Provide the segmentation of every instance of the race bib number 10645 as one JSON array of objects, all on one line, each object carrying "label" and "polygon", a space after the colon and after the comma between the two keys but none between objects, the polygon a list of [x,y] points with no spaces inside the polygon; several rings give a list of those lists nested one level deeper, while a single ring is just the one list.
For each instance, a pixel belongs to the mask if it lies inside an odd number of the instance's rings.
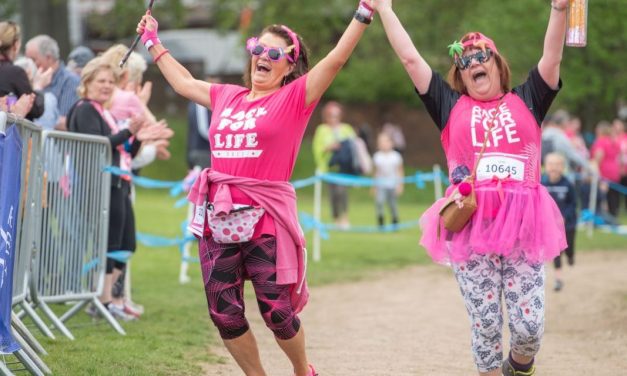
[{"label": "race bib number 10645", "polygon": [[500,179],[509,178],[520,181],[523,181],[524,177],[524,162],[518,159],[504,156],[484,156],[480,161],[477,170],[477,179],[480,180],[492,179],[494,176]]}]

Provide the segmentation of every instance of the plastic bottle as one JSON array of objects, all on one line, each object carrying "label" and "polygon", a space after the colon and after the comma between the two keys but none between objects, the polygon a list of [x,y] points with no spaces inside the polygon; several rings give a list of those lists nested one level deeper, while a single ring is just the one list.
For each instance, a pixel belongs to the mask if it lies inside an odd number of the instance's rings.
[{"label": "plastic bottle", "polygon": [[588,5],[588,0],[569,0],[569,3],[567,11],[567,23],[566,40],[565,45],[573,47],[584,47],[587,43],[587,27]]},{"label": "plastic bottle", "polygon": [[7,112],[10,112],[12,107],[14,106],[18,99],[16,95],[12,92],[8,94],[6,98]]}]

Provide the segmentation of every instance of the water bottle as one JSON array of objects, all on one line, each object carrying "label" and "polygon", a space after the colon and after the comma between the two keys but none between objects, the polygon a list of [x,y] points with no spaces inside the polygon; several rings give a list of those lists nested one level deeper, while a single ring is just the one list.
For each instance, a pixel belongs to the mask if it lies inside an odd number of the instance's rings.
[{"label": "water bottle", "polygon": [[6,96],[7,113],[8,112],[10,112],[12,107],[14,106],[18,99],[16,95],[12,92]]},{"label": "water bottle", "polygon": [[588,0],[569,0],[569,4],[567,10],[567,23],[566,40],[565,45],[573,47],[584,47],[587,43],[587,27],[588,5]]}]

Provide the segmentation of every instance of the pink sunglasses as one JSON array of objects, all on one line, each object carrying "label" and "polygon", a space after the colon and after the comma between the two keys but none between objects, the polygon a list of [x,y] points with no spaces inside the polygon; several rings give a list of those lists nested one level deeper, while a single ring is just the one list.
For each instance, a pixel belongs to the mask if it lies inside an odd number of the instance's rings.
[{"label": "pink sunglasses", "polygon": [[276,62],[281,60],[286,57],[290,63],[293,63],[293,59],[282,48],[278,47],[269,47],[261,45],[256,37],[248,38],[247,45],[247,49],[251,55],[257,56],[261,56],[266,52],[269,59]]}]

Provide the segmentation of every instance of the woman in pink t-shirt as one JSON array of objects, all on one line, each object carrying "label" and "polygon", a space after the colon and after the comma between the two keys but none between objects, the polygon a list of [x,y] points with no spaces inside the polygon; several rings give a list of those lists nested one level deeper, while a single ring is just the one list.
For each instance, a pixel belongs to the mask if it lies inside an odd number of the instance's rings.
[{"label": "woman in pink t-shirt", "polygon": [[[444,229],[439,212],[448,199],[438,200],[421,218],[422,235],[421,242],[434,261],[452,265],[471,321],[472,351],[480,375],[534,375],[533,359],[539,349],[544,326],[544,262],[550,260],[566,247],[564,225],[560,212],[545,188],[539,184],[540,172],[541,123],[560,87],[559,73],[564,41],[568,0],[552,0],[542,58],[523,84],[511,88],[508,64],[491,39],[478,32],[469,33],[448,47],[454,63],[449,70],[448,83],[438,74],[434,72],[417,50],[392,9],[391,0],[377,0],[376,8],[392,46],[402,62],[425,106],[441,132],[441,142],[446,155],[451,183],[446,195],[450,195],[460,186],[460,193],[474,186],[478,209],[458,233]],[[510,354],[503,362],[502,326],[503,320],[502,297],[506,304],[511,335]],[[463,205],[459,199],[454,205]]]},{"label": "woman in pink t-shirt", "polygon": [[[612,124],[617,142],[619,146],[620,152],[619,160],[621,168],[620,170],[621,172],[620,185],[627,188],[627,133],[625,130],[625,122],[617,117]],[[622,194],[624,203],[623,210],[627,210],[627,195]]]},{"label": "woman in pink t-shirt", "polygon": [[[256,37],[249,39],[246,46],[251,56],[245,75],[245,86],[217,84],[196,79],[170,55],[157,36],[158,23],[148,12],[140,21],[137,31],[165,78],[177,93],[212,110],[209,136],[211,151],[211,169],[204,170],[189,195],[196,205],[195,216],[190,228],[200,239],[199,253],[210,315],[228,349],[246,375],[264,375],[255,339],[244,316],[243,277],[251,279],[263,318],[292,364],[294,373],[299,376],[316,374],[306,359],[304,335],[297,314],[306,301],[304,238],[296,216],[296,195],[289,182],[307,123],[321,97],[350,56],[374,14],[370,1],[360,1],[354,17],[335,48],[309,71],[307,51],[301,38],[286,26],[274,25],[267,27]],[[250,208],[238,218],[238,207]],[[252,232],[241,233],[255,222]]]},{"label": "woman in pink t-shirt", "polygon": [[620,192],[610,187],[608,183],[620,184],[621,175],[620,152],[620,146],[610,123],[606,121],[602,121],[596,125],[596,133],[597,137],[591,148],[591,154],[592,158],[598,165],[601,178],[605,180],[601,185],[601,190],[606,193],[607,210],[612,216],[617,217],[619,212],[620,202]]}]

